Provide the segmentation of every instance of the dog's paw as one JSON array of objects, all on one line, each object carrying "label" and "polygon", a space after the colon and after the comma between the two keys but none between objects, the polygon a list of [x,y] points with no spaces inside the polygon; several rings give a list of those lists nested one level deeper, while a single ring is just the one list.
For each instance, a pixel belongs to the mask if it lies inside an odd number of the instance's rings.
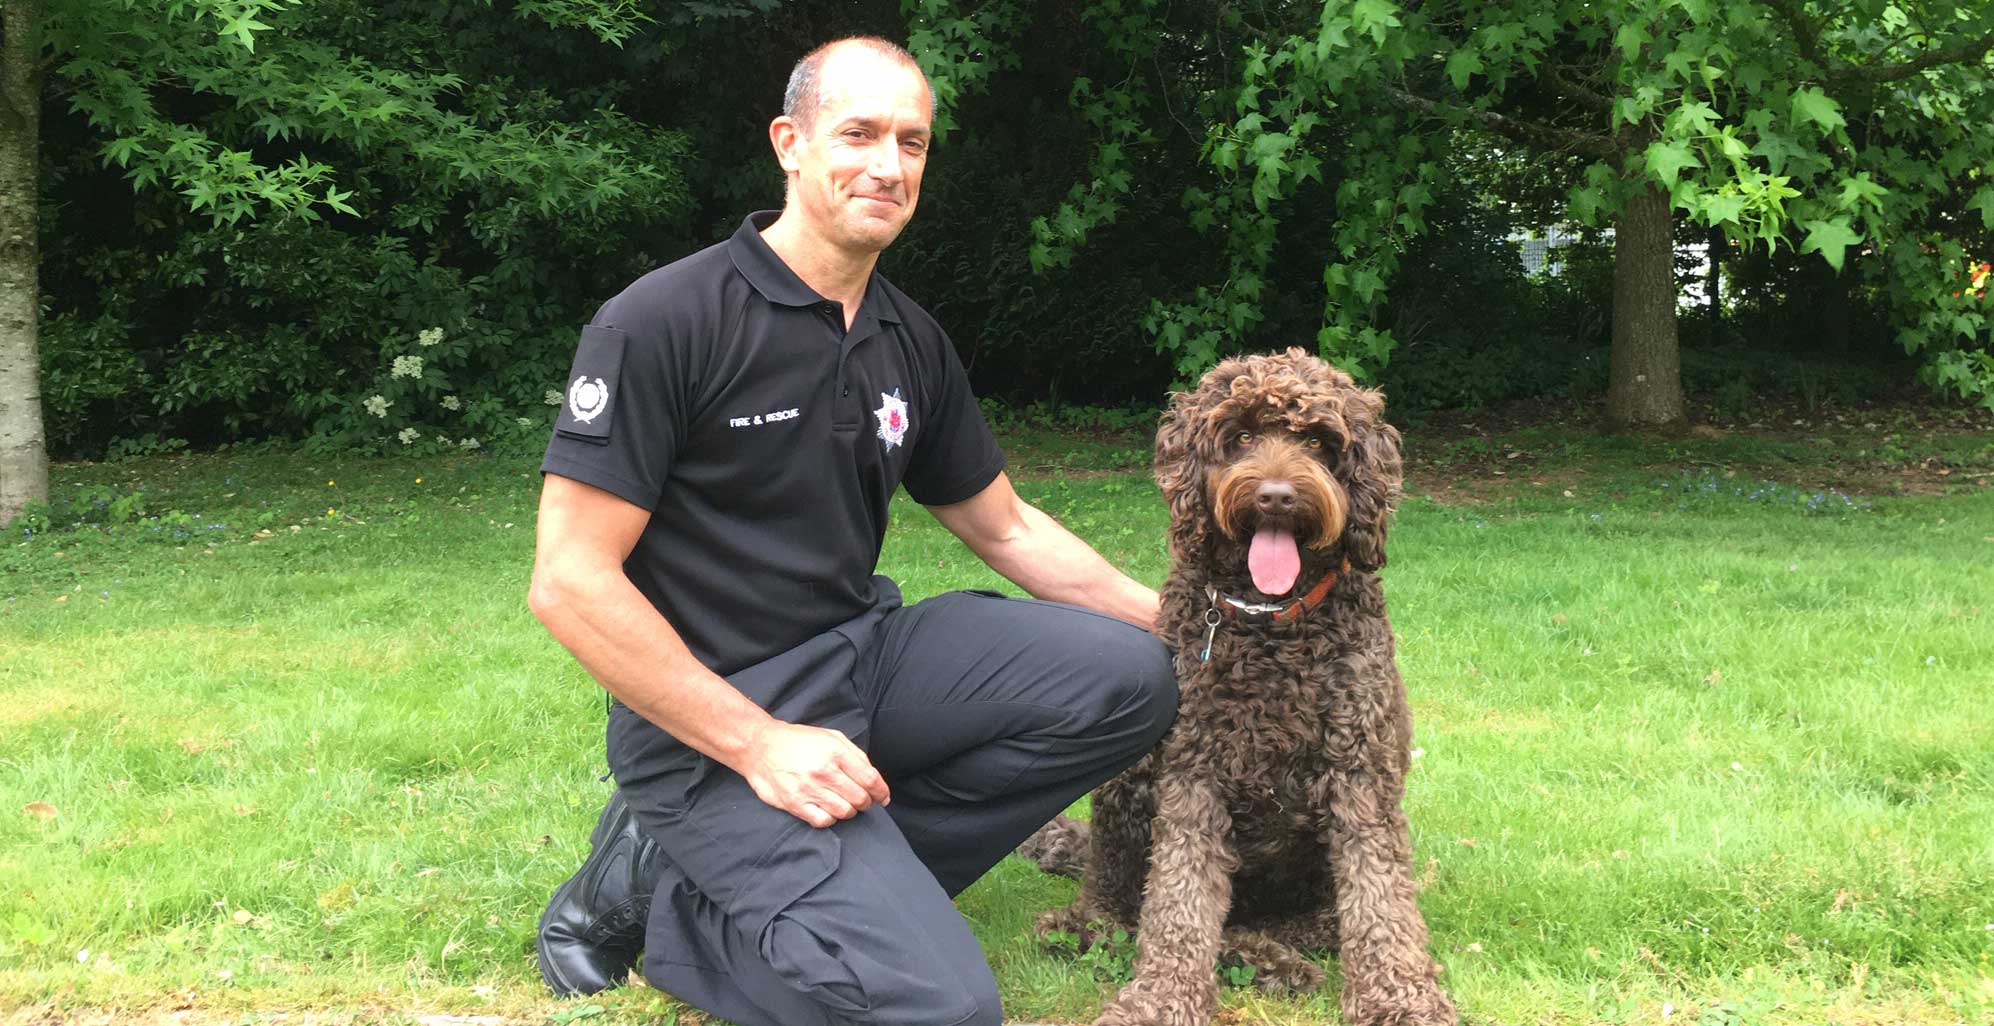
[{"label": "dog's paw", "polygon": [[1084,951],[1091,946],[1093,939],[1093,929],[1084,913],[1076,908],[1071,906],[1043,913],[1038,919],[1034,931],[1042,943],[1049,947],[1058,948],[1072,946],[1078,951]]},{"label": "dog's paw", "polygon": [[1257,967],[1252,980],[1253,985],[1269,993],[1278,995],[1311,993],[1321,988],[1325,981],[1325,974],[1322,968],[1314,963],[1299,959],[1284,964],[1270,967]]},{"label": "dog's paw", "polygon": [[1354,1026],[1458,1026],[1458,1014],[1452,1002],[1445,993],[1436,988],[1425,993],[1417,994],[1404,1002],[1352,1010],[1355,1014],[1346,1013],[1346,1019]]},{"label": "dog's paw", "polygon": [[1093,1026],[1208,1026],[1216,1003],[1215,986],[1207,987],[1207,993],[1199,993],[1196,987],[1175,987],[1140,978],[1124,986],[1103,1010]]}]

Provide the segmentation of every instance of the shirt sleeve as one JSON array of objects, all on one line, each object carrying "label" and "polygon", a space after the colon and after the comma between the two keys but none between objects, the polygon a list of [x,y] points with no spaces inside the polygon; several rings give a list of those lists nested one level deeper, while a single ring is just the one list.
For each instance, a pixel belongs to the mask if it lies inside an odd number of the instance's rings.
[{"label": "shirt sleeve", "polygon": [[997,478],[1006,460],[973,394],[953,345],[944,334],[939,344],[941,365],[938,385],[931,392],[931,405],[925,416],[926,427],[919,432],[903,482],[909,495],[924,506],[946,505],[970,499]]},{"label": "shirt sleeve", "polygon": [[542,472],[556,474],[608,491],[644,509],[655,509],[684,433],[686,384],[682,367],[675,366],[669,341],[661,332],[639,325],[616,326],[608,305],[583,331],[562,392],[562,405],[541,466]]}]

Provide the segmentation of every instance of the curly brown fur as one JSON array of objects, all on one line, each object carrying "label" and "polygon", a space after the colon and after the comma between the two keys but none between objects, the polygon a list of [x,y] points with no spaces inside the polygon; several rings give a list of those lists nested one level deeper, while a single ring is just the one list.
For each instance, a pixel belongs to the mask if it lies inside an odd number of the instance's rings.
[{"label": "curly brown fur", "polygon": [[1089,833],[1087,824],[1061,816],[1046,824],[1017,847],[1016,853],[1035,863],[1044,871],[1056,875],[1079,879],[1084,871]]},{"label": "curly brown fur", "polygon": [[[1402,490],[1398,431],[1383,420],[1384,399],[1318,359],[1293,348],[1284,354],[1226,360],[1173,402],[1157,435],[1155,471],[1171,513],[1171,567],[1157,631],[1174,651],[1181,695],[1177,723],[1156,751],[1096,792],[1082,892],[1071,908],[1047,915],[1041,925],[1136,922],[1139,952],[1134,978],[1107,1006],[1096,1023],[1204,1026],[1216,1008],[1216,966],[1222,956],[1254,965],[1269,987],[1307,990],[1322,974],[1301,952],[1333,945],[1342,967],[1342,1016],[1352,1026],[1453,1024],[1458,1019],[1427,950],[1428,932],[1414,902],[1409,835],[1402,805],[1412,725],[1376,570],[1384,566],[1387,519]],[[1349,567],[1315,610],[1290,622],[1227,618],[1207,641],[1208,587],[1248,602],[1287,602],[1348,561]],[[1247,559],[1255,532],[1272,525],[1296,538],[1302,570],[1288,593],[1257,592]],[[1077,835],[1071,824],[1047,829],[1069,851]]]}]

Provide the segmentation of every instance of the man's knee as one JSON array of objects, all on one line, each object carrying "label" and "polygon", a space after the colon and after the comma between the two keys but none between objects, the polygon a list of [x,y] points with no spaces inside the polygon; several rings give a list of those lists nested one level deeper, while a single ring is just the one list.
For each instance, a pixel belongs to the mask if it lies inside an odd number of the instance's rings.
[{"label": "man's knee", "polygon": [[1161,642],[1146,632],[1129,632],[1118,638],[1116,647],[1104,663],[1110,676],[1116,715],[1128,718],[1129,728],[1142,738],[1141,748],[1146,751],[1166,734],[1175,719],[1179,695],[1172,658]]}]

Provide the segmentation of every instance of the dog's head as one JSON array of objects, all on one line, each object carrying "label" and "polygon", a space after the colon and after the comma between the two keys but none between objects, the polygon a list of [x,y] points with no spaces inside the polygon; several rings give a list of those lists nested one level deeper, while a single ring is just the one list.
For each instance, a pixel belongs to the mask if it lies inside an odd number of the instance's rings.
[{"label": "dog's head", "polygon": [[1383,395],[1357,386],[1351,377],[1297,347],[1283,354],[1229,358],[1207,373],[1196,388],[1174,395],[1157,434],[1154,469],[1172,516],[1170,539],[1173,558],[1181,563],[1207,562],[1227,577],[1242,569],[1261,593],[1275,599],[1307,586],[1347,558],[1354,569],[1373,571],[1385,564],[1386,522],[1401,493],[1402,467],[1398,431],[1383,420]]}]

